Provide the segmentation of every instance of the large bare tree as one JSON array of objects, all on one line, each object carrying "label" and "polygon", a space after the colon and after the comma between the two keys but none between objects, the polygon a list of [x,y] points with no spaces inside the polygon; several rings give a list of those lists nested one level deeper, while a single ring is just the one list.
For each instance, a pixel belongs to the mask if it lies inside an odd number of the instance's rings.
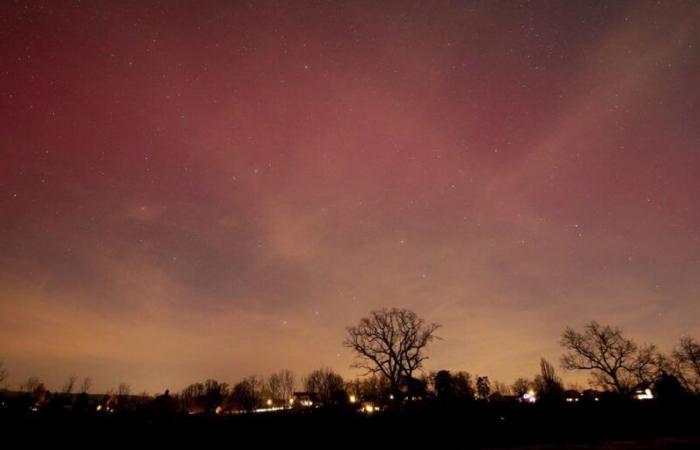
[{"label": "large bare tree", "polygon": [[700,344],[690,337],[682,338],[678,347],[674,349],[672,356],[675,375],[681,380],[685,388],[696,393],[700,393]]},{"label": "large bare tree", "polygon": [[593,381],[601,387],[622,394],[627,394],[653,381],[657,373],[657,353],[654,345],[639,346],[633,341],[624,337],[620,329],[602,325],[594,321],[586,324],[582,333],[568,327],[563,334],[560,343],[568,352],[562,358],[562,366],[568,370],[588,370],[593,372]]},{"label": "large bare tree", "polygon": [[362,318],[357,326],[347,327],[347,337],[344,341],[344,345],[354,350],[357,357],[353,367],[364,369],[370,374],[381,374],[389,381],[392,391],[397,398],[400,394],[400,385],[403,380],[411,380],[414,371],[421,368],[423,361],[428,358],[425,354],[425,348],[435,337],[435,331],[441,326],[436,323],[427,323],[410,310],[393,308],[377,310],[370,313],[370,317]]}]

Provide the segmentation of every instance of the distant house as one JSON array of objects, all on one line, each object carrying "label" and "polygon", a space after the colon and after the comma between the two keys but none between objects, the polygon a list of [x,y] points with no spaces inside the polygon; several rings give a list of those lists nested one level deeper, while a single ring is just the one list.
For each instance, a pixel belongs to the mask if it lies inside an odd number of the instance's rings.
[{"label": "distant house", "polygon": [[648,388],[644,389],[645,390],[640,389],[636,391],[635,392],[633,396],[634,399],[639,400],[650,400],[654,398],[654,396],[652,390]]},{"label": "distant house", "polygon": [[591,402],[592,401],[596,402],[600,400],[600,397],[605,394],[592,389],[586,389],[588,390],[584,390],[581,394],[581,398],[583,401],[587,401]]},{"label": "distant house", "polygon": [[318,393],[314,392],[293,392],[293,406],[298,407],[312,407],[319,406],[320,404]]},{"label": "distant house", "polygon": [[567,403],[576,403],[580,401],[582,397],[582,394],[576,390],[566,390],[564,393],[564,398]]}]

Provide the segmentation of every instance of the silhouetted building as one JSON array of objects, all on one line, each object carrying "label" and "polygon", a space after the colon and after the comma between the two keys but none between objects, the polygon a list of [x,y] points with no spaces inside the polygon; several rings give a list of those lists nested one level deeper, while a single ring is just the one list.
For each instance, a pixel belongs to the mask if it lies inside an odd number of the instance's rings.
[{"label": "silhouetted building", "polygon": [[294,402],[293,406],[300,407],[309,407],[320,406],[320,403],[318,393],[314,392],[294,392],[293,396]]}]

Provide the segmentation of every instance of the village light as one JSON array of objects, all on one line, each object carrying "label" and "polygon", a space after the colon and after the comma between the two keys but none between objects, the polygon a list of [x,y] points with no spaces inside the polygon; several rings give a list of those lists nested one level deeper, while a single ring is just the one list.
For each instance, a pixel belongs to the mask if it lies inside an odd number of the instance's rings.
[{"label": "village light", "polygon": [[357,400],[355,395],[350,395],[349,399],[350,403],[356,403]]},{"label": "village light", "polygon": [[529,403],[535,403],[536,401],[536,397],[535,393],[532,389],[527,392],[528,393],[523,394],[522,399],[524,402]]},{"label": "village light", "polygon": [[294,398],[289,398],[289,404],[292,405],[294,404]]},{"label": "village light", "polygon": [[647,388],[643,391],[638,391],[638,392],[635,397],[639,400],[647,400],[652,399],[654,398],[653,394],[651,390]]},{"label": "village light", "polygon": [[272,406],[272,399],[268,399],[266,403],[268,406]]}]

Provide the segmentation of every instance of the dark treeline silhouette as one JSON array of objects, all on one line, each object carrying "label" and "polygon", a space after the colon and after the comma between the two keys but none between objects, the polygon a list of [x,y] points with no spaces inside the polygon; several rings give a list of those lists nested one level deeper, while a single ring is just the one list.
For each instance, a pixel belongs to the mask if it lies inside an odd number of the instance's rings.
[{"label": "dark treeline silhouette", "polygon": [[[15,430],[44,430],[49,433],[66,426],[75,426],[96,437],[103,433],[125,432],[140,436],[199,436],[203,434],[219,442],[233,430],[242,438],[264,438],[271,442],[285,442],[285,436],[310,436],[327,439],[335,434],[352,434],[351,441],[331,441],[335,447],[350,446],[360,438],[405,445],[459,439],[467,446],[514,445],[528,443],[594,442],[619,439],[648,439],[664,436],[682,440],[700,436],[700,429],[693,419],[700,410],[700,346],[693,338],[685,337],[666,355],[652,345],[640,345],[628,338],[617,328],[590,322],[580,331],[567,327],[559,341],[564,351],[560,366],[566,371],[584,371],[590,374],[589,388],[567,386],[554,364],[543,358],[539,362],[539,373],[505,384],[480,374],[444,369],[426,373],[421,368],[439,325],[427,323],[409,310],[392,309],[375,311],[356,326],[348,328],[345,343],[358,356],[354,366],[365,369],[363,377],[348,381],[326,366],[298,378],[286,368],[266,377],[251,375],[233,384],[212,379],[193,383],[176,393],[134,395],[126,382],[103,394],[89,393],[94,381],[71,376],[58,392],[50,392],[37,377],[30,377],[16,388],[0,390],[0,420]],[[10,369],[0,362],[0,385],[5,385]]]}]

